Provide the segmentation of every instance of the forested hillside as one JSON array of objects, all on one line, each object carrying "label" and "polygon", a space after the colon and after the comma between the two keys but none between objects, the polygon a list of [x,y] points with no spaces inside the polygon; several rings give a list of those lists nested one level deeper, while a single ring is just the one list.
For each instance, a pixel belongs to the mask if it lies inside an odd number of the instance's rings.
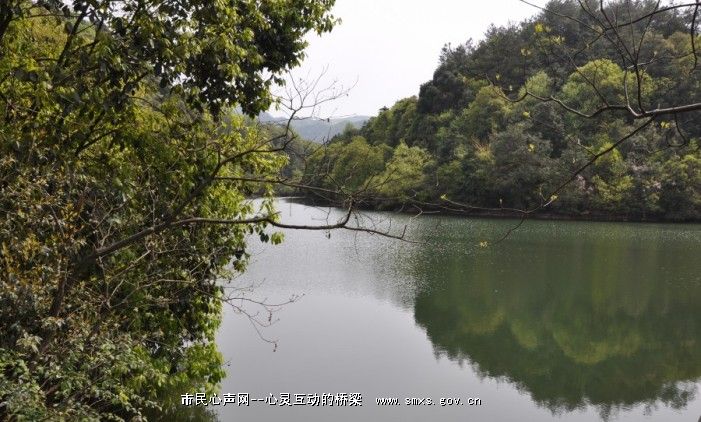
[{"label": "forested hillside", "polygon": [[[464,210],[513,208],[581,217],[644,219],[695,220],[701,218],[701,156],[698,143],[701,127],[699,112],[656,116],[642,129],[625,107],[598,114],[600,107],[633,101],[641,111],[697,102],[701,96],[700,75],[693,51],[700,41],[694,16],[674,9],[651,18],[635,20],[654,7],[654,2],[622,2],[610,7],[617,20],[633,21],[620,36],[641,40],[632,46],[637,63],[625,60],[618,50],[629,47],[601,41],[612,33],[597,33],[590,28],[605,17],[596,14],[598,3],[585,7],[572,0],[552,1],[535,18],[507,27],[491,27],[482,42],[444,47],[432,79],[420,86],[417,96],[405,98],[382,110],[359,130],[347,130],[335,138],[326,149],[316,152],[306,171],[307,182],[346,192],[356,192],[358,200],[372,207],[396,208],[409,203]],[[575,176],[571,177],[597,154],[613,149]],[[556,189],[570,178],[574,179],[561,190]]]}]

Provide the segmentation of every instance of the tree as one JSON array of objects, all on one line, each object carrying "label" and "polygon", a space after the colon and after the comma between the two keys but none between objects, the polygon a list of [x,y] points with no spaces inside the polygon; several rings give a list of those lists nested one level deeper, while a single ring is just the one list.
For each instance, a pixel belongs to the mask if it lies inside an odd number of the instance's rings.
[{"label": "tree", "polygon": [[550,183],[550,173],[553,166],[550,162],[551,146],[549,142],[531,134],[521,125],[513,125],[513,127],[495,136],[491,143],[494,165],[491,169],[490,179],[493,183],[495,192],[504,206],[517,209],[527,209],[540,203],[542,199],[540,195],[547,190]]},{"label": "tree", "polygon": [[318,149],[310,157],[309,164],[305,167],[307,183],[312,186],[323,186],[330,190],[335,189],[340,191],[336,198],[344,199],[343,192],[352,193],[358,199],[361,191],[367,191],[373,183],[373,178],[377,177],[385,168],[385,155],[389,155],[391,149],[386,146],[371,146],[362,136],[356,136],[346,143],[337,142],[331,144],[327,147]]},{"label": "tree", "polygon": [[701,185],[701,159],[696,155],[690,153],[683,155],[675,155],[663,164],[661,184],[662,185],[660,201],[664,209],[673,216],[682,219],[694,217],[693,210],[698,210],[701,206],[701,195],[699,195],[698,186]]},{"label": "tree", "polygon": [[390,160],[388,162],[384,172],[378,176],[379,182],[377,188],[382,195],[392,198],[411,196],[416,197],[422,190],[425,179],[424,169],[432,164],[431,156],[426,151],[419,147],[408,147],[405,143],[401,142],[395,149]]},{"label": "tree", "polygon": [[[336,20],[328,13],[332,0],[207,2],[139,0],[111,1],[14,1],[0,3],[0,200],[0,406],[1,419],[141,419],[146,410],[167,406],[158,396],[169,390],[212,390],[222,376],[221,359],[213,342],[223,300],[270,307],[216,281],[246,267],[246,237],[255,233],[262,241],[279,242],[282,235],[270,232],[270,226],[282,226],[272,204],[272,185],[286,160],[282,153],[292,140],[289,128],[275,135],[232,113],[236,105],[250,115],[265,109],[274,101],[268,88],[301,59],[306,31],[328,32]],[[259,206],[245,199],[249,192],[262,192],[265,196]],[[347,220],[327,226],[343,227]]]},{"label": "tree", "polygon": [[681,156],[699,157],[701,74],[698,70],[699,6],[696,2],[663,4],[659,2],[626,0],[600,1],[551,0],[536,17],[502,28],[492,27],[480,43],[443,48],[439,64],[431,80],[421,86],[415,108],[406,107],[406,99],[396,103],[358,131],[374,144],[396,145],[403,138],[407,146],[424,148],[436,164],[424,168],[426,179],[436,183],[425,184],[421,191],[393,197],[397,208],[408,204],[454,212],[508,213],[523,216],[546,212],[578,217],[618,219],[699,219],[701,215],[692,205],[693,200],[682,200],[685,212],[674,211],[670,198],[683,191],[687,199],[698,197],[699,188],[687,171],[679,171],[677,183],[664,183],[669,166]]},{"label": "tree", "polygon": [[[696,95],[698,91],[698,23],[699,3],[689,3],[661,6],[660,2],[637,2],[623,0],[606,3],[590,1],[580,2],[578,14],[570,8],[566,14],[561,9],[561,2],[554,1],[542,8],[544,21],[555,17],[579,25],[579,30],[588,36],[579,37],[579,42],[565,41],[564,35],[537,21],[533,27],[538,45],[558,57],[563,65],[573,70],[559,95],[537,93],[526,87],[515,101],[519,102],[529,98],[545,103],[555,103],[570,116],[570,127],[576,131],[587,130],[591,132],[593,127],[620,127],[626,124],[630,125],[613,140],[600,147],[596,145],[590,157],[574,171],[546,197],[538,208],[550,205],[559,193],[599,160],[613,153],[608,166],[596,165],[595,169],[606,167],[615,173],[607,183],[602,176],[596,175],[593,181],[601,197],[604,208],[619,207],[618,211],[632,209],[634,180],[624,169],[623,157],[616,152],[638,135],[651,133],[651,124],[656,121],[664,130],[673,128],[678,139],[675,143],[667,137],[667,147],[676,148],[693,146],[688,133],[698,135],[692,122],[701,108]],[[688,32],[686,46],[679,49],[681,35],[673,31],[669,27]],[[664,72],[658,63],[668,60],[676,70]],[[695,188],[691,188],[690,196],[695,197]],[[587,58],[591,58],[588,63],[581,65]],[[687,128],[682,123],[686,118]]]},{"label": "tree", "polygon": [[[684,147],[690,143],[680,124],[681,120],[701,110],[701,102],[689,98],[689,93],[698,93],[697,53],[699,3],[671,3],[662,7],[661,2],[636,2],[629,0],[609,2],[579,1],[580,8],[577,14],[571,10],[567,13],[560,11],[560,3],[554,1],[542,8],[544,17],[548,19],[555,17],[577,24],[589,37],[582,37],[574,44],[564,42],[564,35],[538,22],[533,29],[540,35],[541,47],[547,46],[549,52],[555,54],[574,71],[562,90],[563,96],[539,94],[526,89],[517,101],[530,97],[543,102],[554,102],[573,116],[584,119],[604,119],[608,116],[620,116],[631,122],[643,122],[593,157],[581,170],[593,164],[596,160],[612,151],[656,120],[664,126],[673,124],[663,119],[671,119]],[[669,32],[670,27],[687,32],[688,45],[678,57],[668,53],[675,49],[668,44],[666,51],[658,51],[650,47],[660,45],[660,37],[654,38],[654,31],[667,27],[661,36],[671,38],[674,32]],[[659,68],[657,64],[666,60],[672,62],[677,71],[675,77],[659,84],[649,75]],[[673,92],[681,92],[681,87],[689,87],[689,81],[693,81],[695,88],[680,96],[669,96]],[[588,56],[605,56],[582,66],[578,65]],[[580,103],[567,101],[574,96],[586,101]],[[580,172],[576,172],[570,179],[574,179]],[[687,11],[680,16],[678,10]]]}]

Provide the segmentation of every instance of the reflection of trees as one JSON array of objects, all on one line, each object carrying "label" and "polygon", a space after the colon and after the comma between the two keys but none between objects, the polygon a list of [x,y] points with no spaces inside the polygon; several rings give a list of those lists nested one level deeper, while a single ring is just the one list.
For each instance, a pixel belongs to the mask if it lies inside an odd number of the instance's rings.
[{"label": "reflection of trees", "polygon": [[431,255],[429,251],[419,261],[422,273],[433,280],[434,288],[420,292],[415,300],[415,319],[425,329],[438,352],[456,360],[469,360],[483,376],[507,379],[530,393],[535,401],[556,412],[593,404],[605,415],[617,408],[641,403],[651,405],[662,403],[677,408],[684,407],[695,395],[695,380],[701,377],[701,311],[698,307],[701,291],[696,279],[701,271],[694,256],[694,245],[622,236],[623,240],[608,236],[583,238],[561,234],[544,242],[526,240],[531,234],[523,233],[507,243],[470,257],[454,253]]}]

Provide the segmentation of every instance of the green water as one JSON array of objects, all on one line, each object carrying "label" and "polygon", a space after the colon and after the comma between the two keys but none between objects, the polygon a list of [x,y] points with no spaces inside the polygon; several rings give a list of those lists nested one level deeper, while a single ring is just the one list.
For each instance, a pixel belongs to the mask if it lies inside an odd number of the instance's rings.
[{"label": "green water", "polygon": [[[239,288],[255,285],[248,297],[280,303],[294,294],[304,294],[301,300],[283,307],[272,317],[279,322],[261,331],[263,337],[279,341],[277,350],[260,338],[245,316],[227,309],[218,340],[230,373],[222,387],[222,393],[249,393],[251,398],[282,394],[362,393],[363,407],[282,406],[254,403],[247,407],[213,407],[221,420],[371,421],[375,420],[578,421],[601,420],[698,421],[701,411],[698,387],[701,374],[701,226],[685,225],[528,221],[501,243],[493,243],[514,225],[515,221],[366,213],[361,223],[399,230],[406,224],[410,243],[350,232],[314,232],[288,231],[282,246],[253,246],[253,264],[231,286]],[[313,209],[281,200],[279,205],[284,221],[322,223],[339,217],[341,211]],[[481,398],[481,406],[439,406],[440,397]],[[437,404],[425,406],[405,406],[405,398],[430,398]],[[402,405],[378,406],[376,397],[397,397]],[[256,313],[256,306],[240,302],[250,313]]]}]

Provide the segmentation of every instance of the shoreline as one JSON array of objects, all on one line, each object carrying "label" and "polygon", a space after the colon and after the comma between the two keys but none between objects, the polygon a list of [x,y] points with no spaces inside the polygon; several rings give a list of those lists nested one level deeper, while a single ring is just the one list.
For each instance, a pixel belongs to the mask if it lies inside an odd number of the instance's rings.
[{"label": "shoreline", "polygon": [[[472,218],[526,220],[561,221],[573,221],[623,223],[668,224],[700,224],[701,220],[689,220],[667,219],[656,217],[637,217],[600,214],[566,214],[547,212],[538,212],[526,214],[515,211],[506,210],[502,212],[480,210],[470,211],[454,211],[438,208],[425,208],[422,213],[432,215]],[[309,206],[318,206],[338,208],[337,204],[327,201],[320,201],[304,196],[280,196],[276,199],[283,199]],[[409,211],[406,206],[399,207],[395,206],[386,208],[367,206],[362,206],[358,209],[365,211],[385,212],[416,215],[420,213]]]}]

